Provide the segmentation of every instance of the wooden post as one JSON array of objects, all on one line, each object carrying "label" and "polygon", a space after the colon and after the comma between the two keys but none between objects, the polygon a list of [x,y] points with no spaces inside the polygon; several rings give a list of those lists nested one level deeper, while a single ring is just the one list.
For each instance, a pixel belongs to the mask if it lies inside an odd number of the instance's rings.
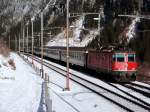
[{"label": "wooden post", "polygon": [[52,99],[51,101],[48,89],[48,83],[47,82],[43,83],[45,84],[45,99],[47,110],[47,112],[52,112]]}]

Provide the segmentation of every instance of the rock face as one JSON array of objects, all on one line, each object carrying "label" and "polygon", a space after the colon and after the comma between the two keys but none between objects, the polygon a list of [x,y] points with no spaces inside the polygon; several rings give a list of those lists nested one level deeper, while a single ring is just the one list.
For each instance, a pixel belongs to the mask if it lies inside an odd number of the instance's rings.
[{"label": "rock face", "polygon": [[[65,2],[66,4],[66,0],[0,0],[0,33],[2,33],[9,29],[11,26],[16,25],[20,20],[21,22],[22,17],[28,14],[28,15],[32,15],[32,16],[38,12],[41,8],[46,6],[46,4],[50,2],[50,4],[56,4],[56,6],[50,6],[48,10],[48,14],[51,14],[52,17],[47,17],[48,20],[47,24],[51,24],[57,18],[53,18],[54,16],[63,17],[62,20],[65,16],[66,8]],[[71,0],[70,3],[70,12],[99,12],[100,7],[103,6],[105,11],[106,21],[109,22],[113,20],[115,16],[116,15],[119,13],[123,14],[127,13],[126,14],[136,13],[136,11],[140,9],[138,9],[138,4],[137,0]],[[140,5],[142,9],[142,11],[148,11],[149,9],[149,4],[150,4],[149,0],[140,0]],[[110,18],[111,15],[113,18]]]},{"label": "rock face", "polygon": [[[21,21],[22,18],[27,15],[31,15],[32,16],[39,12],[41,8],[46,6],[47,3],[51,3],[49,4],[53,6],[50,6],[46,12],[45,23],[45,25],[47,25],[51,24],[57,26],[55,25],[65,24],[65,20],[66,14],[65,16],[66,10],[66,0],[1,0],[0,3],[0,34],[1,34],[7,31],[8,32],[11,26],[16,26],[19,21]],[[100,12],[100,7],[104,7],[105,17],[105,23],[103,22],[103,26],[106,23],[107,25],[115,19],[115,15],[119,14],[117,13],[123,13],[121,14],[127,13],[131,13],[137,10],[137,4],[136,0],[91,0],[71,0],[70,3],[70,12],[78,13],[85,12]],[[93,17],[97,17],[97,15],[96,15],[91,16],[90,14],[90,17],[86,16],[84,21],[83,22],[84,24],[90,28],[93,28],[93,26],[97,27],[95,21],[95,25],[93,25]],[[55,6],[54,6],[51,4],[55,4]],[[76,22],[73,20],[72,20],[72,21]]]},{"label": "rock face", "polygon": [[[55,17],[57,18],[47,17],[48,20],[50,20],[46,23],[49,24],[53,23],[54,20],[58,18],[56,17],[63,16],[65,19],[65,15],[66,9],[65,0],[1,0],[0,3],[0,22],[1,20],[0,27],[0,34],[6,32],[4,31],[8,31],[12,26],[16,26],[19,21],[26,15],[34,15],[38,12],[39,12],[41,8],[46,6],[47,2],[48,3],[53,6],[50,6],[46,13],[51,14],[51,16]],[[81,12],[84,7],[86,11],[87,10],[89,10],[93,9],[96,2],[96,0],[71,0],[70,3],[70,11],[73,12]],[[54,6],[51,4],[55,4],[55,6]]]}]

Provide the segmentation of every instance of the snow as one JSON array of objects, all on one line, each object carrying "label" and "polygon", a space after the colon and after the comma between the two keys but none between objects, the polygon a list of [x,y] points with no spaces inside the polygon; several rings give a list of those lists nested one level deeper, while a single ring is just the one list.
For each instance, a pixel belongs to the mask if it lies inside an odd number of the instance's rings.
[{"label": "snow", "polygon": [[141,83],[141,82],[136,81],[133,83],[138,84],[146,87],[150,87],[150,85],[145,83]]},{"label": "snow", "polygon": [[[96,95],[90,91],[83,87],[71,81],[71,92],[69,93],[63,92],[62,89],[65,85],[65,78],[60,76],[59,74],[53,71],[46,67],[45,66],[45,71],[49,74],[51,82],[54,82],[50,84],[49,87],[51,89],[50,93],[52,94],[51,99],[52,97],[54,105],[53,103],[53,109],[57,110],[57,108],[61,108],[62,107],[57,107],[57,102],[56,104],[54,103],[58,101],[54,101],[57,99],[53,99],[53,96],[53,95],[55,96],[54,92],[55,92],[65,99],[66,101],[71,103],[72,104],[82,112],[86,111],[92,112],[90,111],[98,112],[96,111],[101,112],[100,110],[106,111],[110,111],[110,112],[114,111],[118,111],[113,104],[109,102],[105,99]],[[149,103],[150,101],[150,99],[141,94],[137,92],[127,88],[119,84],[108,83],[93,77],[87,75],[74,70],[70,69],[70,72],[75,74],[80,77],[83,77],[88,80],[95,83],[96,84],[108,89],[117,93],[125,97],[142,104],[142,103],[136,100],[135,98],[131,97],[132,95],[133,96],[144,101],[145,102]],[[63,69],[67,69],[66,68],[62,66],[52,62],[44,60],[45,61],[59,67]],[[136,81],[132,83],[137,83],[145,85],[145,84]],[[126,92],[131,95],[131,96],[127,95]],[[37,62],[36,65],[40,66]],[[101,91],[102,93],[107,91]],[[100,106],[104,105],[103,106],[103,107]],[[117,109],[119,109],[118,106]],[[98,109],[98,110],[96,109],[97,107]],[[55,86],[58,85],[60,86]],[[109,106],[111,105],[112,107]],[[106,109],[109,108],[108,110]],[[120,111],[122,111],[121,109]],[[87,108],[84,108],[85,107]],[[114,109],[116,110],[113,110]]]},{"label": "snow", "polygon": [[[115,86],[121,90],[122,90],[137,98],[144,101],[144,102],[149,103],[150,101],[150,99],[146,97],[145,96],[140,94],[140,93],[134,91],[123,86],[118,84],[112,84]],[[139,88],[139,90],[140,90],[140,89]]]},{"label": "snow", "polygon": [[[108,112],[119,112],[122,110],[115,105],[109,102],[105,99],[101,97],[100,97],[94,93],[93,93],[89,90],[88,90],[81,86],[76,83],[75,83],[71,81],[71,91],[69,92],[63,92],[61,87],[61,89],[52,84],[49,85],[50,91],[49,90],[53,103],[53,110],[60,112],[74,112],[74,110],[73,108],[69,109],[68,108],[65,103],[65,107],[63,104],[58,103],[57,99],[55,97],[56,93],[62,97],[66,102],[71,103],[75,108],[81,112]],[[54,82],[55,83],[64,88],[65,86],[65,80],[67,79],[61,76],[57,73],[47,68],[45,68],[46,72],[50,75],[50,81]],[[64,106],[59,106],[62,105]],[[55,91],[55,95],[54,93]],[[95,106],[96,104],[96,108]]]},{"label": "snow", "polygon": [[136,26],[137,22],[140,22],[140,18],[136,17],[138,18],[135,18],[132,22],[132,23],[129,27],[129,29],[127,33],[126,32],[126,36],[128,37],[128,42],[134,37],[135,37],[136,34],[135,29],[136,31]]},{"label": "snow", "polygon": [[[91,91],[76,83],[72,81],[70,83],[71,87],[71,91],[63,91],[63,87],[64,89],[65,87],[66,78],[62,76],[56,72],[46,67],[44,67],[45,74],[46,72],[50,77],[49,91],[50,97],[52,100],[52,109],[57,112],[74,112],[78,110],[80,112],[123,112],[123,110],[121,108],[110,102],[104,98],[99,96]],[[34,61],[34,64],[40,68],[41,65],[38,63]],[[30,61],[32,60],[30,59],[29,59]],[[103,92],[105,91],[100,91]]]},{"label": "snow", "polygon": [[[42,81],[38,76],[34,75],[37,74],[27,63],[23,62],[23,60],[16,54],[11,52],[10,57],[6,58],[0,56],[0,66],[1,64],[0,73],[0,91],[1,95],[0,96],[0,112],[37,112],[39,107],[41,96],[41,87]],[[5,66],[4,63],[8,63],[6,62],[10,59],[13,59],[15,63],[16,67],[16,70],[12,70],[10,66]]]},{"label": "snow", "polygon": [[82,16],[84,17],[80,17],[80,19],[76,21],[76,23],[72,25],[75,27],[75,31],[73,31],[74,42],[75,41],[80,41],[80,40],[79,36],[80,38],[81,29],[85,28],[83,26],[84,18],[86,17]]},{"label": "snow", "polygon": [[[70,27],[73,26],[72,30],[73,30],[71,34],[70,32],[69,41],[69,46],[72,47],[84,47],[88,45],[88,43],[92,41],[98,34],[98,30],[96,29],[89,29],[91,30],[84,29],[87,30],[89,33],[83,36],[82,34],[81,36],[81,30],[82,32],[84,28],[83,24],[84,20],[84,16],[81,17],[74,22]],[[66,46],[66,30],[64,30],[64,31],[60,33],[50,40],[46,45],[47,46]],[[81,38],[82,36],[82,40]]]}]

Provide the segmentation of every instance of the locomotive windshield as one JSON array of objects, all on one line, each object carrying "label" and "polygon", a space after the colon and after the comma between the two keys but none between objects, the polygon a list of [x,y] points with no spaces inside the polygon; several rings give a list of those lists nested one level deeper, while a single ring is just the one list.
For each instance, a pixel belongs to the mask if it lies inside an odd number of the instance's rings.
[{"label": "locomotive windshield", "polygon": [[135,60],[135,54],[128,54],[128,62],[134,62]]},{"label": "locomotive windshield", "polygon": [[125,57],[124,54],[114,54],[113,57],[113,61],[116,62],[124,62],[125,61]]}]

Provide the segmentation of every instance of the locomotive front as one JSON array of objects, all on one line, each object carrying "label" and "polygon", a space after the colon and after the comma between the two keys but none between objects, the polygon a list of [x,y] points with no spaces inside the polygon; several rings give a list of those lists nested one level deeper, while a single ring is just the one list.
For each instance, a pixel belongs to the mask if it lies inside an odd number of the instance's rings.
[{"label": "locomotive front", "polygon": [[120,82],[128,81],[132,81],[136,80],[136,74],[138,65],[136,59],[136,53],[134,52],[114,52],[112,56],[112,71],[114,75],[116,80]]}]

